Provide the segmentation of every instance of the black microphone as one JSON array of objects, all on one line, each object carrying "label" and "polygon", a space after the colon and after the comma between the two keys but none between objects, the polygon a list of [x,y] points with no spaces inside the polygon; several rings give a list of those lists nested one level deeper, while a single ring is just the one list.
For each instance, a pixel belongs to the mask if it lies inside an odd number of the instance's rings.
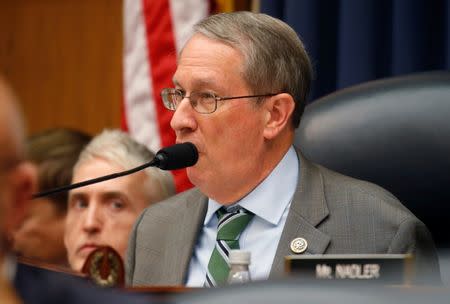
[{"label": "black microphone", "polygon": [[195,165],[198,160],[198,153],[197,149],[194,144],[188,142],[181,144],[176,144],[162,149],[158,151],[153,161],[155,161],[155,166],[163,170],[173,170],[180,169],[188,167]]},{"label": "black microphone", "polygon": [[147,163],[129,170],[111,174],[88,180],[73,184],[67,185],[33,194],[32,198],[34,199],[47,196],[93,184],[112,179],[128,175],[139,171],[149,167],[157,167],[163,170],[174,170],[189,167],[195,165],[198,160],[198,151],[194,144],[186,141],[185,143],[177,144],[160,149],[153,160]]}]

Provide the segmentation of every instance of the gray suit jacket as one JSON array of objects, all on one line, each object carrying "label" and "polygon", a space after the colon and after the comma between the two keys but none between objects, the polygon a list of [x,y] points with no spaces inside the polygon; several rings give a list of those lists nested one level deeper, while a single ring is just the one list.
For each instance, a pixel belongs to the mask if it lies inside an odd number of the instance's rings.
[{"label": "gray suit jacket", "polygon": [[[297,151],[300,162],[300,176],[287,219],[270,272],[270,279],[282,275],[284,271],[284,257],[291,254],[290,243],[295,237],[302,237],[308,241],[308,247],[304,254],[385,253],[400,253],[415,252],[418,270],[428,276],[439,277],[439,269],[436,252],[430,234],[425,226],[391,194],[376,185],[339,174],[307,160]],[[202,228],[207,209],[207,197],[197,189],[192,189],[149,207],[139,217],[131,233],[126,262],[126,276],[127,284],[135,286],[152,285],[183,285],[186,281],[189,265],[197,240]]]}]

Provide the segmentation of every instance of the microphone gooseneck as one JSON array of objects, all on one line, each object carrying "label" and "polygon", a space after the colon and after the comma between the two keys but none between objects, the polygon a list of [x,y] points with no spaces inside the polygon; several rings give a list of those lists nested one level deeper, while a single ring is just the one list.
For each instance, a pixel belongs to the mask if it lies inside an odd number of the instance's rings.
[{"label": "microphone gooseneck", "polygon": [[157,152],[156,156],[152,161],[129,170],[111,174],[88,180],[73,184],[67,185],[33,194],[32,199],[49,196],[58,193],[86,186],[108,180],[128,175],[142,170],[149,167],[157,167],[163,170],[174,170],[189,167],[195,165],[198,160],[198,151],[194,144],[187,142],[186,143],[178,144],[163,148]]}]

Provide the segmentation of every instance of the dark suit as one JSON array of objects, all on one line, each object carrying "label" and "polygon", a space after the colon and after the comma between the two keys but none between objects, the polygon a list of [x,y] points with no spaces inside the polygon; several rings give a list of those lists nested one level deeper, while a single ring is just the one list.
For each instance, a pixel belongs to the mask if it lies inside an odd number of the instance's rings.
[{"label": "dark suit", "polygon": [[139,295],[126,294],[117,290],[99,288],[92,285],[81,278],[75,277],[67,274],[59,273],[18,263],[14,281],[14,286],[18,295],[25,304],[31,303],[34,304],[60,304],[103,303],[107,304],[138,303],[150,303],[149,299]]},{"label": "dark suit", "polygon": [[[437,258],[433,242],[427,228],[393,196],[383,189],[373,184],[347,177],[310,162],[297,151],[300,162],[300,178],[291,205],[285,226],[280,239],[269,277],[274,278],[284,273],[284,257],[291,254],[290,243],[294,238],[301,237],[307,240],[308,246],[305,254],[374,253],[398,253],[415,252],[419,271],[428,277],[432,276],[437,279],[439,275]],[[141,215],[136,223],[130,238],[126,264],[126,280],[129,285],[180,285],[185,283],[189,265],[198,236],[201,231],[207,208],[207,198],[196,188],[149,207]]]}]

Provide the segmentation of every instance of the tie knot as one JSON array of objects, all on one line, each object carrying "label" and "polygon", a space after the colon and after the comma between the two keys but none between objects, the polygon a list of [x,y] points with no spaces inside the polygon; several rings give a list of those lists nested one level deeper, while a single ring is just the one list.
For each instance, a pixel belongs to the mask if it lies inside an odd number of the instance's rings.
[{"label": "tie knot", "polygon": [[254,215],[250,212],[240,207],[235,209],[231,212],[228,211],[223,207],[217,211],[218,218],[219,220],[218,225],[217,240],[238,240],[241,233],[246,227]]}]

